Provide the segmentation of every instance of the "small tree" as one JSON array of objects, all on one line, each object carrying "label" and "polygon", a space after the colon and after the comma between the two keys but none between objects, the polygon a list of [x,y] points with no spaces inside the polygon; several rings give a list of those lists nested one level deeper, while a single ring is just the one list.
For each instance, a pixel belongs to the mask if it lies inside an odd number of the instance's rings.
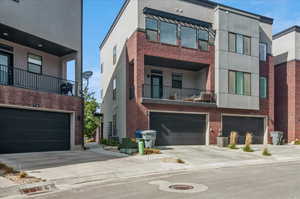
[{"label": "small tree", "polygon": [[230,143],[228,147],[231,149],[238,149],[236,146],[238,138],[238,133],[234,131],[233,130],[230,134]]},{"label": "small tree", "polygon": [[95,93],[93,92],[89,92],[88,88],[87,88],[83,90],[84,106],[84,136],[88,138],[92,138],[94,135],[94,133],[99,126],[100,124],[100,118],[95,115],[97,111],[100,107],[100,104],[99,104],[94,96]]}]

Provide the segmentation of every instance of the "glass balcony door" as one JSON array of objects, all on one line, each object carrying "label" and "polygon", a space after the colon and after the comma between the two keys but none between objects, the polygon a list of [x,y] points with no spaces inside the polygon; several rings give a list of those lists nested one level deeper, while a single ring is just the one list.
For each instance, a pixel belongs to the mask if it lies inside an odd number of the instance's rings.
[{"label": "glass balcony door", "polygon": [[5,85],[6,85],[10,82],[8,80],[10,67],[11,63],[11,55],[6,53],[0,52],[0,84]]},{"label": "glass balcony door", "polygon": [[158,75],[151,75],[151,98],[157,98],[159,99],[163,97],[163,77]]}]

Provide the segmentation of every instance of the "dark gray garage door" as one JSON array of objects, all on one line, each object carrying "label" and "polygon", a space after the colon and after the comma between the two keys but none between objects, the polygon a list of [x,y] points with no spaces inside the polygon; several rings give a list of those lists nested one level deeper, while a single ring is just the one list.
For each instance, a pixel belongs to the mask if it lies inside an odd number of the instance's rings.
[{"label": "dark gray garage door", "polygon": [[229,138],[231,131],[235,131],[238,132],[239,136],[239,144],[244,144],[245,142],[245,136],[247,132],[251,132],[254,136],[253,141],[254,144],[263,144],[264,136],[264,118],[246,117],[223,116],[222,122],[223,128],[223,135],[228,136]]},{"label": "dark gray garage door", "polygon": [[34,152],[49,151],[70,150],[70,114],[48,112],[34,111],[25,110],[21,109],[16,109],[0,108],[0,153],[13,153]]},{"label": "dark gray garage door", "polygon": [[156,144],[161,146],[172,145],[205,145],[206,119],[206,115],[186,114],[161,113],[154,113],[154,112],[150,114],[150,128],[158,131],[157,142]]}]

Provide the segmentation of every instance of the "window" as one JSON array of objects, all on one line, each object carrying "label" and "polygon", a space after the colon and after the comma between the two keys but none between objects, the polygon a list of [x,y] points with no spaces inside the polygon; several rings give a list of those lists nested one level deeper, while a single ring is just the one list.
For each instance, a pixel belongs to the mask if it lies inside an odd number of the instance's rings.
[{"label": "window", "polygon": [[260,77],[260,88],[259,86],[260,90],[260,98],[267,98],[267,86],[268,88],[267,83],[267,78],[265,77]]},{"label": "window", "polygon": [[265,43],[260,43],[259,46],[259,55],[260,61],[266,61],[267,59],[267,44]]},{"label": "window", "polygon": [[115,114],[113,115],[112,128],[112,136],[115,137],[118,135],[117,130],[117,115]]},{"label": "window", "polygon": [[113,81],[113,100],[116,100],[116,95],[117,85],[116,78],[114,78]]},{"label": "window", "polygon": [[103,89],[101,89],[100,92],[100,98],[103,99]]},{"label": "window", "polygon": [[193,48],[197,48],[197,33],[196,29],[188,27],[182,26],[181,29],[181,45],[184,47]]},{"label": "window", "polygon": [[113,51],[113,64],[116,64],[117,58],[117,46],[114,46]]},{"label": "window", "polygon": [[208,31],[200,30],[198,32],[199,48],[199,49],[204,51],[208,51],[208,47],[209,35]]},{"label": "window", "polygon": [[251,96],[251,75],[250,73],[231,71],[229,71],[229,77],[228,75],[229,80],[228,91],[230,94],[243,95],[247,96]]},{"label": "window", "polygon": [[42,57],[40,56],[35,55],[31,54],[28,54],[28,71],[34,73],[41,74],[42,72]]},{"label": "window", "polygon": [[229,52],[232,52],[251,56],[251,38],[247,36],[241,35],[242,34],[229,33],[228,42],[229,40],[228,48]]},{"label": "window", "polygon": [[161,22],[160,25],[160,41],[163,43],[175,45],[177,44],[177,25],[175,24],[165,22]]},{"label": "window", "polygon": [[148,18],[146,18],[146,31],[147,39],[151,41],[158,41],[158,21],[154,19]]},{"label": "window", "polygon": [[173,73],[172,76],[172,88],[182,89],[182,78],[183,80],[182,74],[177,74]]},{"label": "window", "polygon": [[245,55],[249,55],[250,57],[251,53],[251,38],[246,36],[244,36],[244,53]]},{"label": "window", "polygon": [[229,51],[232,52],[236,52],[236,35],[232,33],[229,33]]},{"label": "window", "polygon": [[103,74],[103,70],[104,64],[102,62],[100,68],[100,73]]}]

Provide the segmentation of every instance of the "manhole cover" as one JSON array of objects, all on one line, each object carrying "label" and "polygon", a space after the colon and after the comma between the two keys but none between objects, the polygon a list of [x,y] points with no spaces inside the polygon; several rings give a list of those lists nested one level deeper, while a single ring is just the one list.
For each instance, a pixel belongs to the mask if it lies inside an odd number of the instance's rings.
[{"label": "manhole cover", "polygon": [[153,181],[148,183],[159,186],[159,190],[176,193],[179,193],[192,194],[207,191],[208,189],[208,187],[204,185],[200,184],[190,183],[171,183],[167,181]]},{"label": "manhole cover", "polygon": [[179,190],[189,190],[194,189],[194,187],[190,185],[183,185],[179,184],[181,185],[177,184],[175,185],[170,185],[169,187],[170,189]]}]

